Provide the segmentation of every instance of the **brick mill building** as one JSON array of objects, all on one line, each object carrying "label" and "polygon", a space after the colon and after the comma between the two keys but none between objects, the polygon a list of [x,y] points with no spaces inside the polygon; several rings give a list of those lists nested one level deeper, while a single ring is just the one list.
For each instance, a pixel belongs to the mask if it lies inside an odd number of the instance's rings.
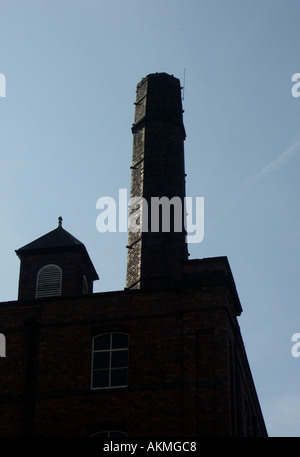
[{"label": "brick mill building", "polygon": [[[130,437],[212,437],[243,437],[268,436],[248,362],[238,322],[242,309],[231,270],[226,256],[189,260],[184,228],[179,232],[174,230],[174,215],[171,211],[171,230],[163,233],[161,225],[157,232],[129,231],[126,287],[121,291],[93,293],[93,282],[99,278],[85,246],[65,229],[59,217],[58,227],[16,251],[20,261],[19,291],[17,301],[1,302],[0,331],[6,335],[8,356],[1,358],[0,385],[0,436],[31,436],[80,437],[124,435]],[[131,196],[143,196],[148,202],[152,196],[185,199],[184,145],[185,133],[182,116],[180,80],[164,73],[147,75],[137,86],[133,132]],[[151,212],[148,206],[149,213],[140,213],[141,222],[146,218],[151,222]],[[142,209],[136,206],[131,214]],[[186,217],[182,206],[182,221]]]}]

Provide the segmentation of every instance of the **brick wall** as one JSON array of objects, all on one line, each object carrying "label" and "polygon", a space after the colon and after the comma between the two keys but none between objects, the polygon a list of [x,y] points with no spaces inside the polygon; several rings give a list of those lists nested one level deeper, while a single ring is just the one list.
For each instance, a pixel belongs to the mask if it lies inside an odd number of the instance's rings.
[{"label": "brick wall", "polygon": [[[0,412],[2,419],[1,436],[21,434],[25,412],[32,421],[31,428],[26,431],[36,436],[86,436],[108,428],[123,430],[130,436],[217,436],[252,435],[256,433],[252,426],[256,421],[258,433],[264,434],[265,430],[251,375],[238,330],[229,285],[221,281],[211,284],[199,281],[198,287],[185,282],[174,289],[151,291],[126,291],[103,293],[80,297],[2,303],[0,324],[7,337],[7,356],[0,374]],[[92,346],[92,337],[105,331],[122,331],[129,334],[129,376],[128,387],[117,389],[90,390]],[[25,322],[33,318],[40,324],[37,350],[33,353],[37,363],[36,370],[32,370],[31,386],[35,386],[32,395],[35,407],[34,415],[29,407],[25,408],[22,393],[26,384],[26,350],[28,346]],[[243,373],[236,371],[237,366],[242,367]]]}]

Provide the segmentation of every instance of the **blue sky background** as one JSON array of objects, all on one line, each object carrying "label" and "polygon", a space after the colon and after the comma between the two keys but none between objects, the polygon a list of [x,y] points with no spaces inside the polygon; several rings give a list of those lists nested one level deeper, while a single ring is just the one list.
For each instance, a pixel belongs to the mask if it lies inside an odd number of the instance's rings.
[{"label": "blue sky background", "polygon": [[118,197],[119,188],[129,188],[132,145],[131,126],[133,122],[136,84],[150,72],[167,72],[183,80],[185,68],[184,121],[186,130],[185,155],[188,197],[205,197],[205,234],[203,243],[189,245],[190,259],[226,255],[229,260],[243,308],[239,321],[251,369],[267,427],[270,436],[300,436],[300,358],[291,357],[292,335],[300,330],[300,295],[299,291],[300,251],[299,179],[300,159],[300,99],[292,96],[292,74],[299,72],[300,4],[298,0],[116,0],[0,0],[0,72],[6,76],[6,98],[0,98],[0,201],[1,223],[0,253],[1,301],[16,300],[19,269],[19,260],[13,251],[57,227],[57,216],[63,216],[63,226],[85,244],[100,278],[95,285],[95,292],[123,289],[125,285],[127,233],[99,233],[96,229],[96,200],[103,196]]}]

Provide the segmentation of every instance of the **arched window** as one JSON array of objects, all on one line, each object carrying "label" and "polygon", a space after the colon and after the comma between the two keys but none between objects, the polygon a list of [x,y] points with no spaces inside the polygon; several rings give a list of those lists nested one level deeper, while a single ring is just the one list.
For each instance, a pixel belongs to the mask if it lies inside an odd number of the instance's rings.
[{"label": "arched window", "polygon": [[108,431],[103,431],[94,433],[89,437],[93,438],[97,438],[110,437],[126,437],[129,435],[125,432],[116,430],[106,430]]},{"label": "arched window", "polygon": [[93,337],[92,358],[91,389],[104,389],[126,387],[128,386],[128,335],[123,333],[107,333]]},{"label": "arched window", "polygon": [[36,298],[55,296],[60,296],[61,294],[62,272],[59,266],[52,264],[50,264],[45,266],[40,269],[37,275],[36,294]]}]

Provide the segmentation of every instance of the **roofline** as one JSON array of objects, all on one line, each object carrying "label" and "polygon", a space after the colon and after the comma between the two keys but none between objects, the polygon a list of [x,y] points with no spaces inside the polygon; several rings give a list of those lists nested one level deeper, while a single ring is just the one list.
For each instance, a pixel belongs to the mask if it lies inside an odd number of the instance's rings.
[{"label": "roofline", "polygon": [[66,246],[52,247],[31,249],[27,249],[23,250],[22,248],[15,250],[16,255],[18,256],[21,261],[23,258],[36,255],[42,255],[54,253],[58,252],[60,253],[64,252],[81,251],[83,255],[84,255],[89,266],[94,280],[98,280],[99,278],[98,274],[88,253],[85,246],[81,243],[82,244]]}]

